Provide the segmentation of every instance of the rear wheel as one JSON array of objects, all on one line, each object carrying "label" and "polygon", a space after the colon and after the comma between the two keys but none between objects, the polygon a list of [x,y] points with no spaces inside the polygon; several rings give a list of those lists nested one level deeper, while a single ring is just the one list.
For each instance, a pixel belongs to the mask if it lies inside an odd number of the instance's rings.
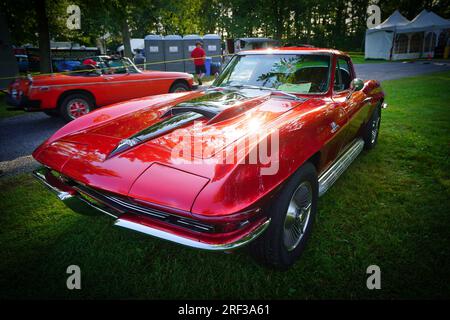
[{"label": "rear wheel", "polygon": [[314,165],[308,162],[301,167],[297,171],[288,181],[281,190],[270,206],[269,211],[271,222],[265,233],[259,238],[251,244],[251,253],[257,260],[273,268],[284,270],[292,266],[304,250],[307,241],[310,235],[317,210],[318,190],[318,180]]},{"label": "rear wheel", "polygon": [[188,85],[186,83],[182,82],[175,82],[171,87],[169,90],[169,93],[174,93],[185,92],[190,90]]},{"label": "rear wheel", "polygon": [[62,102],[60,106],[60,113],[65,120],[69,122],[75,119],[92,111],[94,105],[91,98],[84,94],[78,93],[76,94],[71,94],[66,97]]}]

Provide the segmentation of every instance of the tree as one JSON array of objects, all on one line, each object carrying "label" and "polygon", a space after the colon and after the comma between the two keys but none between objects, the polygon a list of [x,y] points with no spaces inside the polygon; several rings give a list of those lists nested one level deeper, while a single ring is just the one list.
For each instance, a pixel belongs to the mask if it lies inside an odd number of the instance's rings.
[{"label": "tree", "polygon": [[[318,46],[329,46],[347,50],[362,50],[366,28],[367,6],[376,0],[241,0],[137,0],[132,1],[118,0],[55,0],[51,1],[33,0],[31,6],[29,0],[13,0],[2,6],[2,11],[7,18],[13,44],[21,45],[27,43],[38,44],[37,30],[45,37],[45,22],[41,17],[47,16],[47,24],[50,31],[49,38],[61,41],[71,41],[90,46],[96,45],[98,39],[106,34],[110,35],[109,44],[112,49],[123,43],[125,47],[125,55],[131,56],[130,38],[142,38],[149,33],[183,35],[191,33],[203,34],[208,33],[219,33],[225,38],[261,36],[273,37],[289,43],[306,43]],[[409,19],[413,18],[424,8],[434,11],[445,18],[450,18],[450,0],[384,0],[378,2],[382,11],[382,21],[397,8]],[[74,2],[81,7],[81,30],[69,30],[65,24],[67,16],[66,7]]]},{"label": "tree", "polygon": [[51,54],[50,45],[50,39],[49,30],[48,19],[45,0],[35,0],[35,8],[37,16],[37,26],[39,37],[39,42],[40,64],[40,73],[48,73],[52,72]]},{"label": "tree", "polygon": [[[0,44],[3,48],[0,51],[0,78],[15,77],[18,73],[18,67],[13,52],[11,41],[10,33],[8,27],[8,23],[6,17],[0,9]],[[0,88],[5,88],[11,81],[10,79],[0,79]]]}]

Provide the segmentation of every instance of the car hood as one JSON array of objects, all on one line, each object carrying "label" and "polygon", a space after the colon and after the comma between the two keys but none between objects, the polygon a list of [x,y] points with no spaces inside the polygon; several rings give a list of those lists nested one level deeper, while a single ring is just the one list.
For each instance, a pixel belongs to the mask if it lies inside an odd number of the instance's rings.
[{"label": "car hood", "polygon": [[283,99],[279,96],[274,98],[271,93],[252,90],[224,90],[218,89],[195,94],[173,104],[163,105],[157,108],[145,109],[122,116],[89,129],[66,136],[62,140],[73,142],[86,141],[88,136],[95,140],[88,143],[99,143],[105,148],[104,161],[137,150],[141,150],[143,146],[153,149],[159,153],[170,152],[176,147],[181,145],[186,150],[186,144],[191,144],[195,138],[203,144],[201,149],[192,149],[192,157],[205,159],[212,157],[238,139],[258,130],[268,127],[275,119],[303,102],[289,99]]},{"label": "car hood", "polygon": [[[150,189],[137,194],[132,189],[140,185],[138,179],[146,177],[160,184],[168,179],[176,185],[178,176],[182,182],[197,186],[188,195],[182,205],[178,203],[169,205],[186,210],[209,179],[213,178],[214,172],[208,164],[203,164],[190,171],[180,164],[180,153],[173,150],[177,149],[189,152],[192,158],[200,160],[214,157],[234,142],[250,134],[271,126],[276,119],[304,102],[273,95],[269,92],[260,90],[226,90],[218,89],[188,94],[180,101],[144,108],[62,136],[52,140],[33,154],[38,161],[60,172],[77,181],[99,189],[140,198],[147,201],[161,201],[164,197],[156,192],[154,198]],[[195,108],[211,112],[208,114],[195,112]],[[198,139],[200,148],[194,143],[194,139]],[[150,188],[157,188],[156,184]]]}]

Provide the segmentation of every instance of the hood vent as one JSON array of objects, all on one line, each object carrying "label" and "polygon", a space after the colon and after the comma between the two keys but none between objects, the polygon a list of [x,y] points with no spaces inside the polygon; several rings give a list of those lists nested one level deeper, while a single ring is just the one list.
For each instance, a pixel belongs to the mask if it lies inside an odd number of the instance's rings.
[{"label": "hood vent", "polygon": [[209,125],[235,117],[259,105],[270,98],[273,93],[261,90],[255,90],[221,89],[208,90],[202,95],[196,98],[183,102],[171,107],[160,117],[160,121],[121,141],[113,151],[108,155],[107,159],[113,156],[130,149],[136,145],[155,138],[159,137],[198,119],[202,118],[206,118]]},{"label": "hood vent", "polygon": [[208,119],[212,119],[223,111],[240,103],[241,102],[247,101],[252,98],[236,90],[229,91],[227,90],[207,90],[204,95],[178,104],[168,110],[162,117],[163,118],[171,115],[175,115],[187,112],[192,112],[200,114]]},{"label": "hood vent", "polygon": [[217,106],[204,105],[198,104],[194,105],[189,103],[181,103],[176,106],[171,108],[165,113],[163,114],[161,118],[165,118],[165,117],[177,115],[185,113],[196,113],[201,115],[209,119],[213,118],[220,113],[223,109]]},{"label": "hood vent", "polygon": [[203,117],[203,115],[198,113],[190,112],[185,112],[187,113],[178,114],[171,117],[163,120],[139,132],[132,136],[127,139],[122,140],[114,150],[108,155],[107,159],[115,155],[125,151],[140,143],[144,142],[165,134],[195,120]]}]

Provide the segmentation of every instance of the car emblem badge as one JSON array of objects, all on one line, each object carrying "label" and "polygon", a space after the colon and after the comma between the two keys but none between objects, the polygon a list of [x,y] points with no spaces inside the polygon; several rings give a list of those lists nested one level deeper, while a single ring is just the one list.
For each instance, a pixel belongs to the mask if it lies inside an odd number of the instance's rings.
[{"label": "car emblem badge", "polygon": [[338,125],[334,122],[332,122],[330,126],[331,126],[331,133],[334,133],[341,127]]}]

